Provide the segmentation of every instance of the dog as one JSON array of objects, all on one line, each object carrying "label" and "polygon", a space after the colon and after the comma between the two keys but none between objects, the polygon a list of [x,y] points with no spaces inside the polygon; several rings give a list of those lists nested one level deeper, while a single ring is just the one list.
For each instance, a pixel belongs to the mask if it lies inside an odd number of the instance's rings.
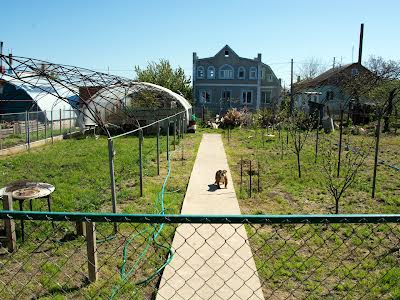
[{"label": "dog", "polygon": [[218,170],[215,175],[215,183],[218,187],[220,190],[220,184],[224,184],[225,186],[225,188],[227,188],[228,180],[227,175],[227,171],[225,170]]}]

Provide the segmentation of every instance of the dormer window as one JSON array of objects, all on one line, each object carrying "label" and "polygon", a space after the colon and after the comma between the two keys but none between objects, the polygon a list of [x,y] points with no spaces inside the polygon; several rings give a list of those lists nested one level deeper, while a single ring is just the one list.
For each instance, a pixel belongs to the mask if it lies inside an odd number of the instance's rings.
[{"label": "dormer window", "polygon": [[201,66],[197,68],[197,78],[199,79],[203,79],[204,77],[204,67]]},{"label": "dormer window", "polygon": [[249,75],[250,79],[257,79],[257,69],[255,67],[251,67],[250,70],[250,71]]},{"label": "dormer window", "polygon": [[243,67],[239,67],[238,72],[238,79],[245,79],[245,68]]},{"label": "dormer window", "polygon": [[229,50],[225,50],[224,53],[224,55],[225,57],[229,57]]},{"label": "dormer window", "polygon": [[207,79],[215,79],[215,68],[213,66],[209,66],[207,69]]},{"label": "dormer window", "polygon": [[219,78],[222,79],[233,79],[233,77],[234,71],[232,66],[228,65],[223,65],[219,70]]}]

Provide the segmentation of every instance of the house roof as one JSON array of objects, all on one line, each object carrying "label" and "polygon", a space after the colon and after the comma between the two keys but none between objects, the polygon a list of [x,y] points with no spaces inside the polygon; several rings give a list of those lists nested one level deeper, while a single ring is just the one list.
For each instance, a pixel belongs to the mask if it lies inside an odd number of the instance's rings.
[{"label": "house roof", "polygon": [[304,88],[308,88],[315,87],[323,85],[330,83],[332,84],[336,84],[340,83],[340,80],[343,79],[345,74],[347,70],[352,69],[356,67],[360,69],[360,68],[366,71],[371,72],[367,68],[357,63],[350,63],[352,64],[347,64],[337,67],[332,68],[328,70],[314,78],[301,81],[294,84],[295,87],[300,89]]}]

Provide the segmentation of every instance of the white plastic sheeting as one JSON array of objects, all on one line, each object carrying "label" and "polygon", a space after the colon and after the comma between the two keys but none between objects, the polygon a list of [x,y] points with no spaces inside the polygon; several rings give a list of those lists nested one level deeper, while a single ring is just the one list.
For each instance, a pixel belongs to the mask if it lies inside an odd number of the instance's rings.
[{"label": "white plastic sheeting", "polygon": [[[39,77],[33,81],[30,77],[29,79],[30,73],[19,74],[21,79],[17,79],[1,73],[1,79],[13,85],[18,89],[24,90],[37,105],[41,111],[58,111],[62,110],[63,114],[62,118],[67,118],[71,116],[69,110],[74,110],[70,103],[66,102],[70,99],[75,99],[78,93],[70,90],[56,83],[52,87],[49,83],[47,79],[40,79]],[[53,113],[53,120],[59,120],[61,114],[57,113]],[[72,117],[75,117],[75,112],[72,112]],[[24,77],[29,78],[25,83]],[[8,105],[13,105],[10,101]]]}]

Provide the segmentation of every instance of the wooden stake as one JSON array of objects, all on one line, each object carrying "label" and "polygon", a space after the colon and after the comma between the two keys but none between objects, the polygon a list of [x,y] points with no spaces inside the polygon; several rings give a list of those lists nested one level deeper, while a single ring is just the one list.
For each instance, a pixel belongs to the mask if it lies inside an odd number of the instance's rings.
[{"label": "wooden stake", "polygon": [[[8,248],[8,250],[10,253],[15,251],[16,249],[16,238],[15,225],[15,221],[12,219],[5,219],[4,221],[6,233]],[[4,194],[3,195],[3,206],[4,210],[13,210],[12,196],[11,193],[6,193]]]},{"label": "wooden stake", "polygon": [[97,252],[97,245],[96,238],[95,223],[93,222],[88,222],[86,223],[87,243],[87,249],[88,269],[89,281],[93,283],[97,281],[98,277],[98,273]]}]

